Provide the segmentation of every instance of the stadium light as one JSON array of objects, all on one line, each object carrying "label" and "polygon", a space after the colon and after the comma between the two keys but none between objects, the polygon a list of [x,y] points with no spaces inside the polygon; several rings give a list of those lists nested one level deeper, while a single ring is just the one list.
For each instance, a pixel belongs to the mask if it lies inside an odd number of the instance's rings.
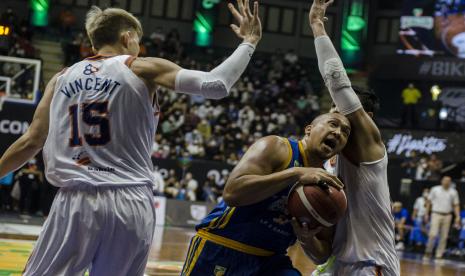
[{"label": "stadium light", "polygon": [[212,36],[213,38],[214,20],[215,22],[216,12],[215,7],[221,0],[202,0],[198,6],[193,24],[193,28],[195,35],[195,45],[202,47],[206,47],[211,45],[213,41]]},{"label": "stadium light", "polygon": [[342,58],[347,65],[352,69],[362,62],[363,56],[362,45],[366,37],[368,10],[369,1],[365,0],[353,0],[345,2],[344,1],[343,21],[341,41]]},{"label": "stadium light", "polygon": [[33,26],[43,27],[48,25],[48,15],[50,4],[50,0],[30,0],[30,4],[32,11],[32,17],[31,22]]}]

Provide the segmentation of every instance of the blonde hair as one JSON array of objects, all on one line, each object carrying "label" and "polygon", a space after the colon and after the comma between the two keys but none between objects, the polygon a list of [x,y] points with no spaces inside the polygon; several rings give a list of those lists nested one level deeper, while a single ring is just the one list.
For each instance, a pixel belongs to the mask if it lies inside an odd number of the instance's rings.
[{"label": "blonde hair", "polygon": [[137,18],[130,13],[122,9],[116,8],[108,8],[103,10],[96,6],[92,6],[88,12],[86,18],[85,27],[88,35],[93,47],[98,50],[100,48],[105,45],[112,45],[118,42],[121,32],[128,31],[135,31],[141,39],[142,35],[142,29],[141,24]]}]

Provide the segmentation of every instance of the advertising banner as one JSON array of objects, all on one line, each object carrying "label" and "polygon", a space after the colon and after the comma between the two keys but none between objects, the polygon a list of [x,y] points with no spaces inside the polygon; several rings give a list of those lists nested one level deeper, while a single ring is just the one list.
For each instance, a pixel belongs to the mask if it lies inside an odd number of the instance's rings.
[{"label": "advertising banner", "polygon": [[463,145],[463,141],[465,141],[465,136],[463,133],[453,132],[422,131],[400,130],[389,130],[384,129],[382,132],[383,139],[390,158],[403,158],[409,155],[411,151],[415,151],[421,155],[428,155],[435,154],[444,161],[451,162],[458,162],[464,160],[465,148]]},{"label": "advertising banner", "polygon": [[194,202],[178,200],[171,199],[167,199],[166,215],[166,219],[165,223],[170,226],[185,227],[192,227],[199,223],[210,211],[214,208],[215,204],[208,204],[204,202]]},{"label": "advertising banner", "polygon": [[33,116],[36,106],[32,105],[21,104],[11,103],[5,103],[2,108],[0,112],[0,154],[4,152],[8,147],[24,133],[26,132],[32,120]]}]

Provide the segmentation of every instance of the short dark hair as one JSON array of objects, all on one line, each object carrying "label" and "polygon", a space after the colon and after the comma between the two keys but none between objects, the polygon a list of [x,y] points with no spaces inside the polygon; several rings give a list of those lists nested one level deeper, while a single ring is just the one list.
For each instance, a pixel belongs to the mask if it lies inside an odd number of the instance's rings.
[{"label": "short dark hair", "polygon": [[353,89],[359,98],[363,107],[366,112],[371,112],[374,114],[376,114],[380,107],[379,99],[378,97],[372,89],[365,88],[357,86],[352,86]]}]

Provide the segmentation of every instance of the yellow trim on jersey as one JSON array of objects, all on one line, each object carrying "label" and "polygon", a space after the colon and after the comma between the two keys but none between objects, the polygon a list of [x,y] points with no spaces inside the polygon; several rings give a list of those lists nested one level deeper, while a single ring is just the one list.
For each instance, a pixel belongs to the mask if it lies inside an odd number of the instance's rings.
[{"label": "yellow trim on jersey", "polygon": [[231,208],[232,207],[227,207],[221,216],[222,217],[217,217],[212,220],[207,227],[203,228],[204,230],[208,231],[208,230],[220,228],[221,229],[225,227],[230,220],[231,217],[233,213],[236,208],[235,207]]},{"label": "yellow trim on jersey", "polygon": [[278,170],[280,171],[284,170],[288,168],[292,160],[293,152],[292,147],[288,139],[284,138],[281,138],[285,140],[288,147],[288,156],[286,162],[285,162],[283,167]]},{"label": "yellow trim on jersey", "polygon": [[187,270],[185,275],[188,276],[189,276],[193,269],[204,247],[206,242],[206,240],[202,239],[198,247],[195,251],[195,253],[193,257],[192,261],[189,266],[188,270]]},{"label": "yellow trim on jersey", "polygon": [[274,255],[274,252],[248,245],[241,243],[237,241],[213,234],[204,230],[199,230],[197,233],[198,236],[204,239],[231,249],[248,254],[258,256],[263,256],[265,257]]},{"label": "yellow trim on jersey", "polygon": [[195,252],[194,248],[196,248],[196,244],[198,239],[200,239],[200,237],[196,236],[194,236],[191,241],[186,258],[186,260],[183,267],[181,275],[185,275],[186,271],[190,266],[192,258],[192,254],[194,250]]},{"label": "yellow trim on jersey", "polygon": [[308,163],[307,155],[304,149],[301,141],[299,141],[298,144],[299,150],[302,156],[303,161],[304,165],[304,167],[310,167]]},{"label": "yellow trim on jersey", "polygon": [[226,226],[229,222],[233,214],[236,209],[236,207],[234,207],[230,209],[228,214],[227,215],[224,221],[219,227],[219,229],[222,229],[226,227]]}]

